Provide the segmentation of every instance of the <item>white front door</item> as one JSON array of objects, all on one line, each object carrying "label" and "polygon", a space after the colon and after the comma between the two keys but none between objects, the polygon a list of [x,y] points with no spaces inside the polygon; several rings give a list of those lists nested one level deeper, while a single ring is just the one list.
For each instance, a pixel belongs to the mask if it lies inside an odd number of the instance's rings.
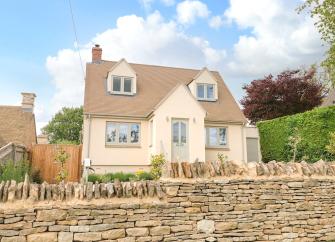
[{"label": "white front door", "polygon": [[189,150],[188,145],[189,147],[188,134],[188,121],[184,119],[172,119],[172,157],[171,161],[176,162],[190,161],[189,160]]}]

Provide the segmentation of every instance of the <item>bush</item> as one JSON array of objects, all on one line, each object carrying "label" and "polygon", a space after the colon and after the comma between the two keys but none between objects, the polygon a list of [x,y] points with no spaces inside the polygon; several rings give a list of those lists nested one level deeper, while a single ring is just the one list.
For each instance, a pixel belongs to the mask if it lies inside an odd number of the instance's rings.
[{"label": "bush", "polygon": [[153,180],[153,177],[151,173],[143,171],[137,171],[139,172],[135,172],[136,178],[136,180]]},{"label": "bush", "polygon": [[90,174],[88,177],[88,181],[91,182],[95,183],[97,180],[100,184],[102,177],[102,175],[96,174]]},{"label": "bush", "polygon": [[116,179],[122,182],[132,181],[143,180],[151,180],[153,179],[150,173],[142,171],[134,173],[128,173],[118,172],[114,173],[98,174],[90,174],[88,177],[88,181],[91,182],[95,183],[97,180],[100,184],[102,182],[106,183],[115,181]]},{"label": "bush", "polygon": [[161,177],[162,173],[162,168],[165,163],[166,162],[163,154],[158,154],[160,155],[152,155],[151,158],[151,169],[150,173],[151,173],[153,179],[159,179]]},{"label": "bush", "polygon": [[40,174],[40,170],[33,168],[32,167],[30,173],[30,177],[32,181],[32,182],[36,183],[41,184],[43,181]]},{"label": "bush", "polygon": [[15,162],[13,160],[9,160],[2,164],[1,163],[0,170],[0,179],[1,181],[14,180],[18,182],[20,182],[24,181],[24,178],[26,173],[30,174],[30,166],[28,161],[24,160],[19,161]]},{"label": "bush", "polygon": [[292,160],[292,146],[291,142],[292,136],[298,136],[300,140],[296,145],[295,150],[296,160],[305,160],[309,162],[314,162],[320,159],[329,160],[335,160],[335,154],[331,154],[326,148],[330,141],[330,133],[335,131],[335,106],[327,107],[317,108],[307,112],[289,116],[282,117],[275,119],[256,123],[259,129],[261,149],[263,161],[267,162],[271,160],[288,161]]}]

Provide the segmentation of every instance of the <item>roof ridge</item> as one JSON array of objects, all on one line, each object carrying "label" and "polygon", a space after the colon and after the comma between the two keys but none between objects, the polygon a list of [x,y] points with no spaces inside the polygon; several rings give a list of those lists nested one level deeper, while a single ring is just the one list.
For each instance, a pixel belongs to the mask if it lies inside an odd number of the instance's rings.
[{"label": "roof ridge", "polygon": [[[192,68],[176,67],[171,66],[157,65],[151,64],[135,63],[126,61],[130,64],[133,65],[151,66],[154,67],[159,67],[175,69],[191,70],[196,71],[201,71],[204,67],[203,67],[199,69]],[[118,63],[118,61],[104,60],[101,61],[107,62]],[[208,70],[211,72],[218,72],[215,70]],[[205,67],[206,68],[208,69],[209,68]]]}]

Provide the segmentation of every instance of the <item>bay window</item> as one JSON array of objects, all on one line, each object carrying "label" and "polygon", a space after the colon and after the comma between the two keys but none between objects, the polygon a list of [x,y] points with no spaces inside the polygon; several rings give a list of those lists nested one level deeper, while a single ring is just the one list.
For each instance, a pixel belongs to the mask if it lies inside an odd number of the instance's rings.
[{"label": "bay window", "polygon": [[111,122],[107,122],[106,125],[106,141],[105,141],[107,145],[139,145],[140,143],[140,124],[138,123],[123,123]]}]

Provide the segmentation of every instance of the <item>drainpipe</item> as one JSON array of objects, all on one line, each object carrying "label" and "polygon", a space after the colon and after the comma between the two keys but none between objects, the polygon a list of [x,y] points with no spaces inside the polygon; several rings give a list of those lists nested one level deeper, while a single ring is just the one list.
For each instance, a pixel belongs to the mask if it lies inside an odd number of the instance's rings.
[{"label": "drainpipe", "polygon": [[91,114],[88,114],[89,127],[88,128],[88,138],[87,147],[87,151],[86,158],[89,158],[90,156],[90,149],[91,133]]}]

